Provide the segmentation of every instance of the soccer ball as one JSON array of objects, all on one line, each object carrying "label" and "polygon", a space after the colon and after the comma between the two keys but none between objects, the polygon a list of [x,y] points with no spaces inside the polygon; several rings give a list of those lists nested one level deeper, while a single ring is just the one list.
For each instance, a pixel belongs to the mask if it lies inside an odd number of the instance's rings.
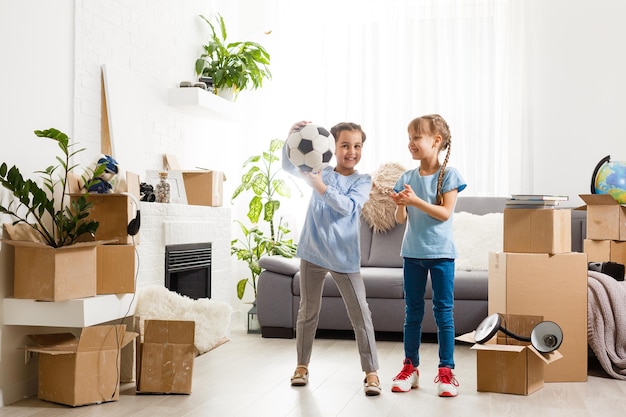
[{"label": "soccer ball", "polygon": [[286,142],[288,158],[296,167],[305,172],[318,172],[327,166],[332,158],[335,145],[335,140],[332,134],[323,127],[313,124],[308,124],[298,129],[293,131],[288,137]]}]

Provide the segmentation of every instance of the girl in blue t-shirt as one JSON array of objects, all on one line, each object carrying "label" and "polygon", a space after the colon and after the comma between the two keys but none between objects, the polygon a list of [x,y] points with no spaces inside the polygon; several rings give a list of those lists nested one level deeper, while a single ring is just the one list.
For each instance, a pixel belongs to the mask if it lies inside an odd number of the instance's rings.
[{"label": "girl in blue t-shirt", "polygon": [[[300,275],[300,288],[301,296],[296,325],[297,367],[290,380],[292,386],[305,386],[308,382],[309,374],[308,367],[318,323],[325,278],[328,272],[335,281],[345,304],[356,338],[362,369],[365,373],[364,388],[366,396],[375,396],[381,393],[380,384],[377,374],[378,362],[374,329],[370,311],[366,298],[365,286],[360,271],[360,215],[363,204],[368,200],[372,184],[371,175],[359,173],[355,168],[361,158],[361,152],[366,136],[360,125],[353,123],[340,123],[330,128],[335,140],[335,167],[329,166],[317,173],[299,171],[287,158],[286,148],[283,148],[283,168],[292,174],[302,176],[313,189],[297,249],[297,256],[301,258]],[[300,122],[292,127],[291,131],[308,123]]]},{"label": "girl in blue t-shirt", "polygon": [[[405,302],[404,344],[405,356],[402,371],[393,379],[392,392],[406,392],[418,387],[419,373],[419,353],[425,304],[424,299],[428,275],[430,271],[432,290],[433,311],[438,330],[439,354],[439,370],[434,382],[439,383],[438,395],[442,397],[453,397],[457,395],[458,384],[452,372],[454,368],[454,342],[455,332],[453,315],[455,258],[457,254],[452,235],[452,218],[458,193],[467,186],[458,171],[451,167],[447,167],[451,148],[451,137],[448,125],[440,115],[432,114],[413,119],[408,126],[409,142],[408,147],[413,159],[420,162],[418,167],[402,174],[390,195],[397,206],[395,214],[399,224],[408,221],[402,244],[401,253],[403,260]],[[447,149],[443,164],[439,160],[439,154]]]}]

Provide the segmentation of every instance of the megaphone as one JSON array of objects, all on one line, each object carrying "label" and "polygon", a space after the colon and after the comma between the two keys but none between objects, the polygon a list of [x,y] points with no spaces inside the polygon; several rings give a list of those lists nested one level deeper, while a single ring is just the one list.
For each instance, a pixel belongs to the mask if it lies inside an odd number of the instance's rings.
[{"label": "megaphone", "polygon": [[538,351],[542,353],[549,353],[559,348],[563,339],[563,332],[559,325],[551,321],[544,321],[539,323],[532,329],[530,337],[521,336],[514,333],[505,328],[502,324],[502,317],[497,313],[487,317],[480,323],[475,332],[475,339],[476,343],[483,344],[492,338],[499,330],[511,337],[517,340],[529,342]]}]

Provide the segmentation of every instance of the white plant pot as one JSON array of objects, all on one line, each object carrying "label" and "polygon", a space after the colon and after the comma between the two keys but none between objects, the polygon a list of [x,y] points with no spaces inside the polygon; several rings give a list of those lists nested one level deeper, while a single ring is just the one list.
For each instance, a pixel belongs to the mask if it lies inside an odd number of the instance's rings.
[{"label": "white plant pot", "polygon": [[217,90],[217,94],[218,96],[230,101],[234,101],[236,100],[238,91],[234,88],[220,88],[218,89]]}]

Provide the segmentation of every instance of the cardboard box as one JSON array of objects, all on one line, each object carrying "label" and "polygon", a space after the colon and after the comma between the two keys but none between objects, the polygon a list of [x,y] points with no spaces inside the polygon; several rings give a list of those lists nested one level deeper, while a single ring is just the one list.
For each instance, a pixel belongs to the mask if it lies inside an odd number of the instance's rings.
[{"label": "cardboard box", "polygon": [[571,235],[571,209],[532,209],[504,208],[504,231],[503,246],[504,252],[533,253],[547,253],[551,254],[572,252]]},{"label": "cardboard box", "polygon": [[223,182],[226,178],[222,171],[182,171],[188,205],[199,205],[219,207],[223,205]]},{"label": "cardboard box", "polygon": [[[499,331],[491,342],[484,344],[476,344],[470,348],[477,351],[477,391],[524,395],[528,395],[544,387],[544,367],[563,357],[557,350],[547,354],[542,354],[527,342],[523,342],[510,337]],[[528,337],[534,326],[543,320],[540,316],[513,315],[501,314],[504,327],[515,334]]]},{"label": "cardboard box", "polygon": [[56,248],[41,243],[24,241],[6,240],[2,242],[15,247],[14,266],[14,298],[47,301],[63,301],[77,298],[92,297],[96,295],[96,248],[102,242],[87,242]]},{"label": "cardboard box", "polygon": [[586,238],[594,240],[607,240],[626,241],[626,206],[622,206],[611,196],[607,194],[588,194],[580,196],[587,205],[580,209],[587,209],[587,225]]},{"label": "cardboard box", "polygon": [[588,256],[588,262],[614,262],[622,264],[626,264],[626,242],[622,241],[604,240],[598,240],[584,239],[584,251]]},{"label": "cardboard box", "polygon": [[[95,220],[100,223],[94,237],[88,237],[80,240],[91,240],[114,241],[120,244],[139,244],[139,234],[132,236],[128,235],[128,225],[131,220],[135,218],[138,208],[135,208],[135,204],[132,198],[125,194],[88,194],[87,199],[94,204],[90,209],[87,220]],[[72,200],[78,199],[79,195],[71,195]]]},{"label": "cardboard box", "polygon": [[194,342],[195,321],[144,320],[143,340],[138,339],[137,356],[137,393],[167,393],[190,394],[192,387],[193,366],[196,354]]},{"label": "cardboard box", "polygon": [[97,250],[97,286],[96,290],[97,294],[116,294],[135,293],[136,259],[136,250],[135,245],[98,245]]},{"label": "cardboard box", "polygon": [[545,254],[513,253],[491,252],[489,256],[488,287],[488,314],[501,313],[543,316],[545,320],[555,321],[562,329],[565,337],[559,350],[564,358],[546,369],[545,382],[583,382],[587,380],[587,364],[588,358],[587,341],[587,254],[573,252],[553,255]]},{"label": "cardboard box", "polygon": [[73,406],[77,406],[119,400],[120,352],[122,347],[131,342],[138,334],[125,331],[125,325],[103,325],[83,328],[79,339],[70,333],[30,335],[36,346],[27,347],[27,350],[39,353],[38,398],[49,401]]}]

